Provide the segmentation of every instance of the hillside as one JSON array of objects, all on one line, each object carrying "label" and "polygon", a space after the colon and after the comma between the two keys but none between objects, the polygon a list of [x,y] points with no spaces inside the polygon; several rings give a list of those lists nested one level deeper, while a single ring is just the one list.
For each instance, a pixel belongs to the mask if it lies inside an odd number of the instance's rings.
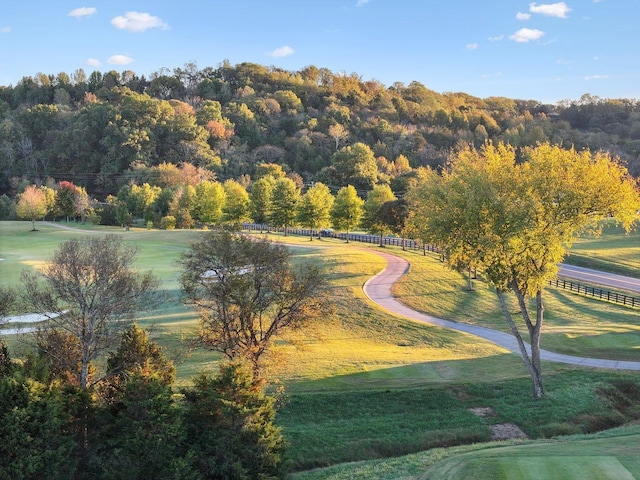
[{"label": "hillside", "polygon": [[149,78],[127,71],[57,73],[25,77],[14,86],[0,87],[0,193],[13,197],[25,183],[45,183],[47,178],[73,182],[101,200],[132,180],[144,182],[144,170],[165,163],[188,163],[212,172],[218,180],[237,179],[247,186],[256,175],[256,167],[262,163],[276,164],[305,182],[320,181],[336,189],[355,180],[338,156],[344,148],[362,143],[371,149],[376,160],[375,170],[356,179],[355,186],[364,191],[376,183],[389,183],[394,191],[401,194],[414,167],[443,165],[452,149],[463,144],[481,145],[484,141],[504,142],[518,147],[548,142],[578,149],[604,150],[620,158],[634,175],[640,175],[640,102],[630,99],[603,99],[588,95],[553,106],[530,100],[495,97],[482,99],[463,93],[437,93],[418,82],[386,84],[311,66],[296,72],[250,63],[234,65],[224,62],[218,66],[199,68],[194,64],[154,73]]}]

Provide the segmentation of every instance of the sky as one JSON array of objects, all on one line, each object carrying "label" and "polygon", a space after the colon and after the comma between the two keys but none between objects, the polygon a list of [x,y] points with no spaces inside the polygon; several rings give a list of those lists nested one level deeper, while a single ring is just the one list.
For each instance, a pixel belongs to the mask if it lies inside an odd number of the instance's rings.
[{"label": "sky", "polygon": [[249,62],[296,71],[310,65],[349,75],[355,73],[364,80],[376,80],[386,85],[416,81],[439,93],[462,92],[482,98],[497,96],[550,103],[578,100],[585,94],[606,98],[640,99],[640,0],[573,0],[547,3],[510,0],[88,0],[4,0],[0,13],[0,86],[16,85],[23,77],[64,72],[70,75],[81,67],[88,76],[92,71],[129,70],[148,78],[155,73],[195,63],[198,68],[216,67],[227,59],[232,65]]}]

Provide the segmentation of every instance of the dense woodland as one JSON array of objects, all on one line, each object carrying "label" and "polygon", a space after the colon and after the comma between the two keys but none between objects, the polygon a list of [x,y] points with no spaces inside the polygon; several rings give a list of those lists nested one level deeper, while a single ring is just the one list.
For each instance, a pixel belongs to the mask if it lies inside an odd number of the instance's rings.
[{"label": "dense woodland", "polygon": [[[402,194],[412,169],[422,166],[443,166],[451,151],[468,144],[479,146],[489,140],[519,147],[547,142],[565,147],[606,151],[626,164],[633,175],[640,176],[640,103],[634,99],[603,99],[587,94],[552,106],[535,101],[494,97],[482,99],[463,93],[436,93],[417,81],[386,86],[377,81],[310,66],[296,72],[250,63],[232,65],[226,61],[216,67],[199,68],[194,64],[153,73],[148,79],[131,71],[86,74],[81,68],[73,73],[39,74],[21,79],[15,86],[0,87],[0,193],[12,199],[28,185],[67,181],[85,189],[91,197],[103,201],[110,195],[117,195],[123,185],[153,183],[148,170],[164,164],[191,165],[207,178],[223,182],[232,178],[247,187],[259,176],[258,167],[263,164],[278,165],[299,183],[322,182],[334,192],[349,183],[361,192],[370,190],[375,184],[389,184],[396,195]],[[358,155],[372,156],[376,161],[359,165]]]}]

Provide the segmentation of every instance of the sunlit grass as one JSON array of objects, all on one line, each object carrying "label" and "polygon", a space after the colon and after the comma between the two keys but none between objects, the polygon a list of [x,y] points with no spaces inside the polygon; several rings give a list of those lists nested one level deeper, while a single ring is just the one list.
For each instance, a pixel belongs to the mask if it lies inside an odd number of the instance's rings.
[{"label": "sunlit grass", "polygon": [[[545,309],[544,324],[541,343],[542,348],[562,353],[590,357],[640,361],[640,327],[638,310],[574,294],[565,290],[548,287],[543,294]],[[393,292],[401,302],[417,310],[446,319],[479,325],[507,332],[509,331],[494,291],[481,277],[473,281],[474,289],[469,291],[466,274],[451,270],[434,255],[423,256],[420,252],[403,251],[393,250],[394,254],[403,256],[411,262],[411,270],[395,286]],[[527,335],[515,297],[510,295],[510,310],[514,318],[522,327],[523,335]],[[531,303],[530,312],[535,313],[535,306]]]},{"label": "sunlit grass", "polygon": [[576,241],[570,250],[570,254],[566,260],[567,263],[640,278],[640,229],[636,229],[627,234],[623,229],[609,222],[600,236],[586,235]]}]

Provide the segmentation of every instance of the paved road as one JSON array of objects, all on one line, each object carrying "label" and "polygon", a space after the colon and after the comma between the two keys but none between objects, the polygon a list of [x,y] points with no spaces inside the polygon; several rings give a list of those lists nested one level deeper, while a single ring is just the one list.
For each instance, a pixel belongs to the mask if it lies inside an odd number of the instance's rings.
[{"label": "paved road", "polygon": [[[520,354],[517,342],[511,334],[497,331],[483,327],[456,322],[443,319],[415,311],[396,300],[391,293],[391,287],[396,282],[408,271],[409,262],[399,257],[384,253],[377,253],[386,259],[388,264],[384,270],[366,282],[363,288],[366,295],[374,302],[383,308],[397,315],[425,323],[463,332],[477,336],[492,342],[514,353]],[[640,370],[640,362],[621,361],[580,357],[567,355],[541,350],[541,358],[545,360],[584,366],[612,369],[633,370]]]},{"label": "paved road", "polygon": [[566,264],[560,264],[559,276],[565,277],[581,281],[613,288],[625,290],[640,294],[640,279],[618,275]]}]

